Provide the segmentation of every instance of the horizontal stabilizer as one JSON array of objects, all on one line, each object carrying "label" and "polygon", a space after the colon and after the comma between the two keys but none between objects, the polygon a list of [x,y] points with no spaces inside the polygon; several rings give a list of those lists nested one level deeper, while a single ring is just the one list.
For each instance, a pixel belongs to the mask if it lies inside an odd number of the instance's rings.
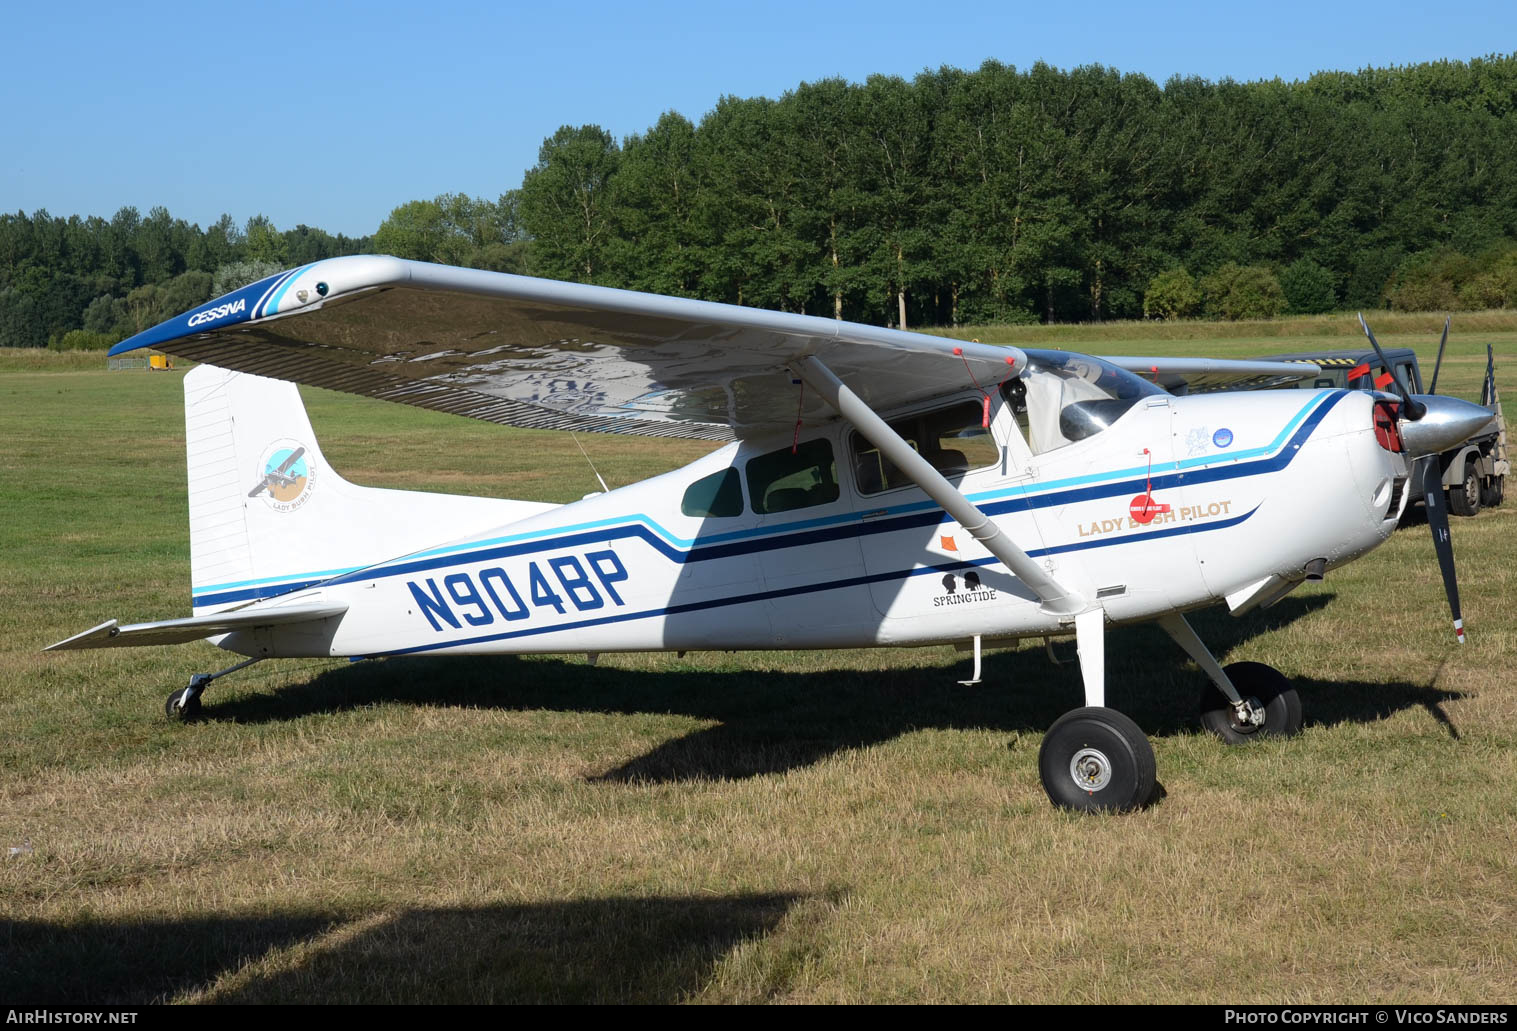
[{"label": "horizontal stabilizer", "polygon": [[110,620],[84,632],[49,646],[45,650],[75,650],[93,648],[163,645],[185,643],[216,635],[271,626],[315,621],[342,615],[348,610],[345,603],[322,602],[272,607],[253,607],[193,617],[119,626],[116,620]]}]

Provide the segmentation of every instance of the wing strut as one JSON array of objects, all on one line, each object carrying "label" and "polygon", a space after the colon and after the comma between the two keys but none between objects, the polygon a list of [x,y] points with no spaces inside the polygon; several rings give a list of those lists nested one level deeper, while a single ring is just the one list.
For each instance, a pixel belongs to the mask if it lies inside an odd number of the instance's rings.
[{"label": "wing strut", "polygon": [[1048,572],[1000,531],[999,527],[902,438],[822,362],[813,355],[795,361],[794,368],[800,377],[832,407],[971,534],[1042,600],[1042,608],[1053,614],[1072,616],[1088,608],[1087,600],[1058,583]]}]

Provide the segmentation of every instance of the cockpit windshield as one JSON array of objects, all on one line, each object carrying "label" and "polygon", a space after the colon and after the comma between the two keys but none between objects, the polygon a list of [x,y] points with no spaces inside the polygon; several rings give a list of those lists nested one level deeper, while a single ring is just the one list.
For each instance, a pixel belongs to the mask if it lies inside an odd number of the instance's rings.
[{"label": "cockpit windshield", "polygon": [[1108,362],[1089,355],[1048,351],[1028,351],[1029,363],[1023,375],[1003,386],[1003,394],[1034,453],[1052,451],[1098,433],[1116,422],[1133,405],[1146,396],[1164,395],[1162,388]]}]

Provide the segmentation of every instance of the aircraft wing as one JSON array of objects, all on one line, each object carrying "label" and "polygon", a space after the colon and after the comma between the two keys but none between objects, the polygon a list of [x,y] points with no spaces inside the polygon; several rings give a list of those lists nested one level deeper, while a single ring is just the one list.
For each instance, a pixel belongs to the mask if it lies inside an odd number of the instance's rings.
[{"label": "aircraft wing", "polygon": [[1267,360],[1239,360],[1175,357],[1104,356],[1108,361],[1154,382],[1171,393],[1190,394],[1229,390],[1263,389],[1318,376],[1321,368],[1311,363],[1289,363]]},{"label": "aircraft wing", "polygon": [[806,356],[818,356],[872,407],[889,408],[968,387],[976,379],[987,389],[1026,367],[1023,351],[808,316],[373,256],[352,256],[319,261],[248,286],[121,342],[111,355],[147,346],[216,366],[518,426],[717,439],[790,429],[800,417],[813,424],[835,414],[794,377],[787,366]]},{"label": "aircraft wing", "polygon": [[347,611],[346,603],[306,603],[266,607],[256,606],[200,616],[121,626],[114,619],[47,647],[44,651],[179,644],[240,630],[249,630],[267,626],[316,621],[341,615]]}]

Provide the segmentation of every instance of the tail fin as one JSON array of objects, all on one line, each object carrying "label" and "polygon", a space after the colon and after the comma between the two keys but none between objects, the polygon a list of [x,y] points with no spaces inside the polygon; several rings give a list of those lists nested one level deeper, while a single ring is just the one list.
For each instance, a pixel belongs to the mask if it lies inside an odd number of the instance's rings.
[{"label": "tail fin", "polygon": [[323,457],[295,384],[203,365],[184,377],[193,605],[197,614],[297,590],[336,575],[489,530],[554,507],[546,504],[360,487],[342,479]]}]

